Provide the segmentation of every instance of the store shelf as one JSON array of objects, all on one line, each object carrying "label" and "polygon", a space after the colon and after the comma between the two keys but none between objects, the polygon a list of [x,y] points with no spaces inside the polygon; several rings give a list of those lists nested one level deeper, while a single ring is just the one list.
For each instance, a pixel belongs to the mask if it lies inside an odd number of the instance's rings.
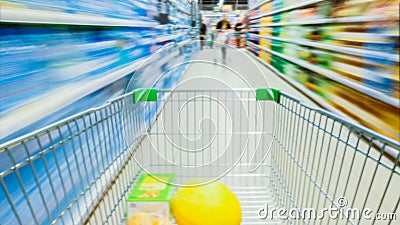
[{"label": "store shelf", "polygon": [[183,36],[183,34],[176,34],[178,35],[174,35],[164,36],[160,37],[153,40],[155,43],[165,42],[166,41],[173,40],[179,38]]},{"label": "store shelf", "polygon": [[192,27],[188,25],[176,25],[176,28],[181,29],[189,29]]},{"label": "store shelf", "polygon": [[256,5],[252,7],[247,11],[250,11],[260,7],[261,6],[266,3],[271,1],[273,0],[263,0],[265,1],[261,1],[261,2],[256,4]]},{"label": "store shelf", "polygon": [[186,9],[184,9],[181,5],[180,7],[180,3],[176,0],[169,0],[170,3],[174,4],[177,9],[183,13],[187,15],[191,15],[191,13],[186,11]]},{"label": "store shelf", "polygon": [[183,30],[183,32],[187,32],[186,28],[187,29],[189,29],[192,27],[188,25],[178,24],[164,24],[162,25],[158,25],[153,27],[154,29],[165,30],[169,30],[174,29],[179,30]]},{"label": "store shelf", "polygon": [[314,65],[302,60],[286,56],[282,54],[262,47],[252,43],[246,43],[253,47],[257,48],[291,62],[298,65],[315,72],[332,80],[344,85],[364,94],[373,98],[381,101],[385,103],[399,108],[399,100],[393,97],[391,97],[383,93],[368,87],[362,85],[347,79],[337,73],[321,67]]},{"label": "store shelf", "polygon": [[251,53],[248,54],[252,56],[252,57],[272,71],[282,79],[301,92],[311,99],[317,104],[321,106],[323,108],[337,115],[342,116],[343,116],[343,113],[342,113],[324,100],[321,96],[318,95],[314,92],[308,89],[301,84],[288,77],[281,73],[276,69]]},{"label": "store shelf", "polygon": [[291,6],[286,7],[276,10],[269,12],[263,13],[259,15],[253,16],[255,17],[250,18],[250,20],[256,19],[267,16],[273,15],[281,12],[288,11],[294,9],[303,7],[314,4],[324,1],[322,0],[309,0],[307,1],[302,1],[298,4],[295,4]]},{"label": "store shelf", "polygon": [[274,23],[259,25],[255,25],[249,26],[250,28],[255,27],[253,28],[262,27],[273,27],[282,26],[303,25],[316,25],[321,24],[342,23],[358,23],[376,21],[394,20],[398,20],[400,16],[374,15],[368,15],[366,16],[356,16],[337,18],[330,18],[313,20],[299,21],[290,22]]},{"label": "store shelf", "polygon": [[232,12],[223,13],[219,12],[215,12],[211,13],[204,12],[202,15],[205,17],[216,17],[218,18],[223,16],[224,15],[229,18],[230,17],[236,17],[236,14]]},{"label": "store shelf", "polygon": [[282,38],[270,36],[263,36],[252,34],[249,35],[252,36],[271,40],[275,40],[290,43],[306,46],[323,49],[342,53],[359,56],[387,60],[391,61],[398,62],[400,61],[398,54],[393,54],[373,51],[361,49],[352,48],[348,47],[338,46],[322,43],[320,43],[315,41],[299,40]]},{"label": "store shelf", "polygon": [[10,134],[51,114],[61,109],[67,105],[114,82],[139,68],[146,59],[141,59],[124,66],[120,69],[103,76],[96,79],[91,78],[91,79],[73,83],[57,88],[36,98],[36,100],[28,99],[26,104],[21,104],[24,106],[1,117],[0,122],[2,128],[0,132],[0,140],[9,134]]},{"label": "store shelf", "polygon": [[58,11],[48,11],[33,9],[26,8],[22,8],[0,7],[0,12],[1,18],[0,22],[5,23],[14,23],[37,24],[67,25],[95,26],[105,26],[138,27],[154,27],[159,24],[155,22],[147,22],[135,20],[128,20],[113,18],[104,17],[100,16],[84,14],[74,14]]},{"label": "store shelf", "polygon": [[[259,58],[253,54],[251,50],[247,50],[248,54],[262,64],[272,71],[283,80],[296,89],[308,97],[315,103],[326,110],[346,120],[356,124],[361,123],[350,116],[352,115],[356,117],[362,115],[367,118],[367,123],[372,127],[376,126],[376,124],[382,125],[382,121],[378,120],[377,117],[372,116],[357,105],[351,102],[346,99],[341,98],[335,95],[329,95],[330,102],[335,102],[335,105],[342,101],[341,107],[347,108],[347,112],[351,112],[349,116],[347,113],[336,108],[328,102],[314,92],[308,89],[303,85],[299,83],[287,76],[283,74],[276,69]],[[398,152],[394,149],[387,146],[384,151],[393,157],[393,158],[397,158]],[[375,141],[374,142],[375,145],[382,147],[382,143]]]},{"label": "store shelf", "polygon": [[[2,116],[0,120],[0,125],[2,128],[0,132],[0,140],[9,134],[17,131],[22,128],[58,111],[69,104],[78,100],[116,81],[139,68],[145,64],[147,65],[154,62],[162,64],[167,62],[179,56],[179,52],[177,51],[160,60],[155,57],[145,57],[127,65],[122,65],[118,70],[108,73],[96,79],[90,78],[77,82],[66,85],[48,92],[34,99],[29,99],[26,104],[20,104],[24,106]],[[63,97],[59,97],[61,93]],[[167,45],[163,47],[166,48]]]}]

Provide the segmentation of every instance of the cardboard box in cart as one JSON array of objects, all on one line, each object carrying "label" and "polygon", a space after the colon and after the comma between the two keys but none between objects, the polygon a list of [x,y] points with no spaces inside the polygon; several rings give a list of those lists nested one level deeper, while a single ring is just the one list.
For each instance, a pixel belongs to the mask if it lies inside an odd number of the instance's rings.
[{"label": "cardboard box in cart", "polygon": [[138,181],[136,185],[130,194],[127,199],[127,221],[133,215],[138,212],[144,212],[150,215],[155,217],[170,218],[170,212],[169,201],[171,197],[172,191],[172,187],[169,183],[173,182],[175,175],[173,174],[142,174]]}]

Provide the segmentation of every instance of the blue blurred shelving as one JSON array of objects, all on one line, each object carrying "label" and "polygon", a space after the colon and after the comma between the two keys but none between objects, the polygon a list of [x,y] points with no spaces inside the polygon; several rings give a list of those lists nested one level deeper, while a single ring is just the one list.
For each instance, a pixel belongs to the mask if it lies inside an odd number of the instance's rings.
[{"label": "blue blurred shelving", "polygon": [[[132,88],[154,86],[158,88],[173,88],[186,69],[181,68],[161,79],[157,77],[167,68],[178,62],[191,59],[191,52],[176,46],[192,38],[190,7],[185,1],[176,0],[168,5],[168,17],[172,19],[166,24],[160,24],[158,1],[126,0],[117,1],[109,0],[94,1],[54,0],[13,0],[0,2],[0,83],[0,149],[10,141],[91,108],[100,106],[112,99],[125,93],[130,80],[134,81]],[[0,224],[60,224],[78,223],[89,215],[92,205],[102,192],[87,192],[83,199],[78,197],[99,174],[89,173],[95,168],[105,172],[109,166],[114,166],[122,160],[116,156],[126,149],[120,134],[122,126],[112,128],[111,134],[104,131],[86,134],[83,152],[76,152],[73,143],[56,149],[45,149],[52,143],[56,143],[58,139],[50,139],[45,135],[39,138],[41,143],[27,141],[24,146],[12,152],[11,156],[0,150],[0,203],[3,207],[0,213]],[[95,159],[90,156],[90,151],[106,151],[102,147],[105,142],[115,143],[107,151],[108,159]],[[46,162],[29,163],[27,159],[41,151],[53,151],[52,156],[46,157]],[[76,126],[53,135],[60,138],[68,132],[77,132],[81,125],[92,121],[76,121]],[[154,65],[153,73],[135,73],[145,62]],[[71,174],[79,174],[81,181],[74,186],[62,184],[63,179],[79,179]],[[86,209],[68,208],[72,201],[78,201]],[[65,161],[78,160],[75,167],[65,168]],[[77,165],[84,165],[87,174],[81,173],[82,169]],[[59,178],[52,177],[56,171],[63,176]],[[13,167],[18,173],[7,173]],[[38,204],[28,204],[27,199],[32,200]],[[112,179],[113,174],[108,174],[107,180]],[[153,118],[156,112],[152,112],[149,119]],[[18,214],[28,216],[19,219]]]}]

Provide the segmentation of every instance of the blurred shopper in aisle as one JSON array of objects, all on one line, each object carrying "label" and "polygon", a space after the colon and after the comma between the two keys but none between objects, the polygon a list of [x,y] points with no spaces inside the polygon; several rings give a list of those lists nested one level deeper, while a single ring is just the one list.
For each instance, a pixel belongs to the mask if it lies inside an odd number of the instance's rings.
[{"label": "blurred shopper in aisle", "polygon": [[160,24],[168,24],[169,22],[169,15],[168,17],[169,12],[168,1],[166,0],[158,0],[158,6],[159,14],[157,18],[158,21],[159,19]]},{"label": "blurred shopper in aisle", "polygon": [[212,28],[211,32],[210,33],[210,44],[209,45],[212,50],[213,47],[213,43],[215,39],[215,28]]},{"label": "blurred shopper in aisle", "polygon": [[[221,21],[220,20],[217,24],[216,31],[217,29],[217,41],[222,43],[227,44],[229,43],[229,31],[231,28],[231,26],[228,20],[227,19],[226,15],[223,15]],[[226,46],[221,45],[222,58],[225,63],[226,59]]]},{"label": "blurred shopper in aisle", "polygon": [[235,26],[234,29],[235,30],[234,33],[234,37],[236,41],[236,45],[239,49],[241,45],[241,34],[242,30],[244,27],[243,23],[241,22],[244,20],[238,20],[238,21]]},{"label": "blurred shopper in aisle", "polygon": [[221,21],[220,20],[217,24],[217,28],[216,26],[217,31],[226,30],[232,29],[231,28],[231,26],[228,20],[227,19],[226,15],[223,15]]},{"label": "blurred shopper in aisle", "polygon": [[200,31],[200,38],[201,50],[203,50],[203,49],[206,44],[206,39],[207,29],[207,25],[202,21],[201,20]]}]

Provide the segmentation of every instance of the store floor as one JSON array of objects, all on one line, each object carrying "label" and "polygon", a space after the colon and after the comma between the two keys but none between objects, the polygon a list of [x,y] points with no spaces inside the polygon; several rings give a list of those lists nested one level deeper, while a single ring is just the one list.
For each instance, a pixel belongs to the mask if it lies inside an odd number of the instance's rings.
[{"label": "store floor", "polygon": [[316,106],[316,104],[303,94],[295,89],[273,72],[250,55],[251,53],[244,49],[231,48],[227,49],[227,56],[225,62],[222,58],[221,48],[215,47],[212,49],[207,47],[194,56],[191,64],[178,87],[178,89],[238,89],[236,88],[254,89],[264,87],[270,87],[279,89],[283,92],[292,96],[304,102],[310,106]]}]

